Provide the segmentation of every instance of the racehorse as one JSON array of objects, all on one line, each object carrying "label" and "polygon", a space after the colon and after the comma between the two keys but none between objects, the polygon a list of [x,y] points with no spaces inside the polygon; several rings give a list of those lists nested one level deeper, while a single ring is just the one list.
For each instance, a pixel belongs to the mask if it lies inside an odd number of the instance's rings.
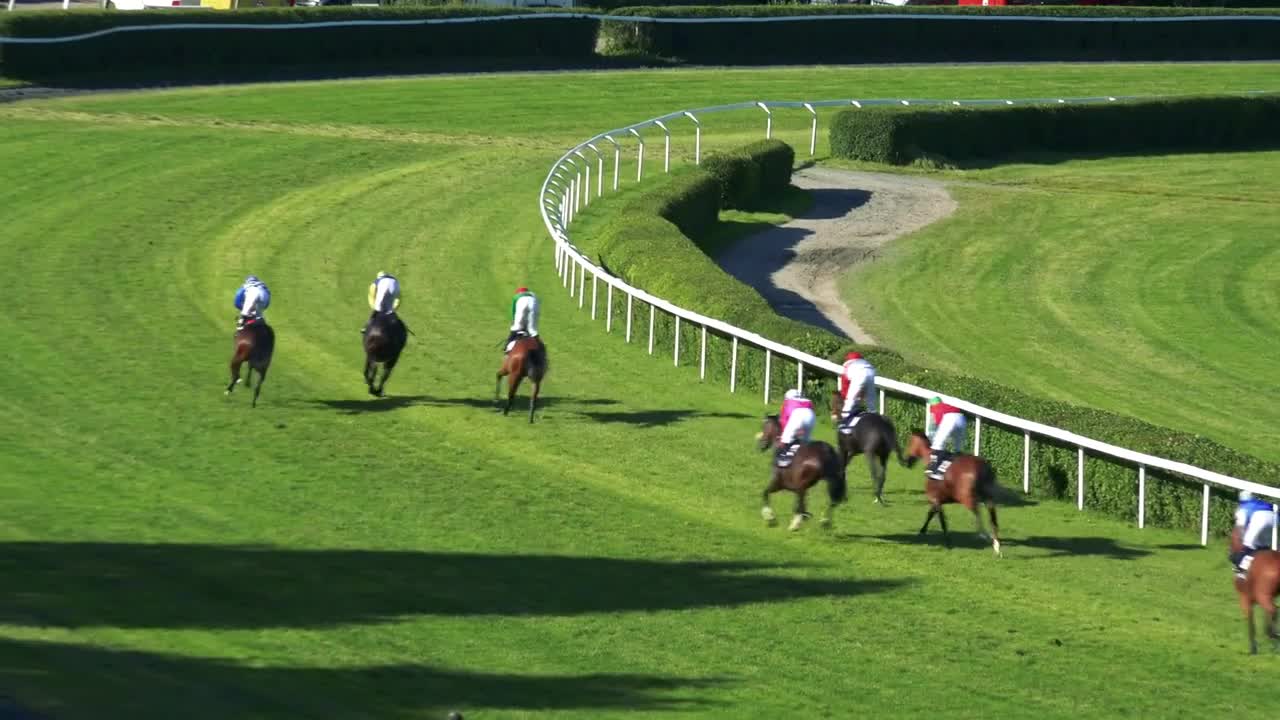
[{"label": "racehorse", "polygon": [[[924,535],[935,513],[939,518],[947,547],[951,547],[943,507],[945,503],[956,502],[962,504],[973,513],[977,525],[979,537],[988,540],[977,505],[978,501],[986,505],[992,528],[992,547],[997,556],[1002,556],[995,502],[998,486],[994,467],[985,459],[974,455],[956,454],[951,457],[940,482],[926,478],[925,492],[931,506],[919,534]],[[927,438],[923,433],[913,432],[910,438],[907,451],[910,467],[916,459],[928,461],[932,452]]]},{"label": "racehorse", "polygon": [[[252,407],[256,407],[256,403],[272,359],[275,339],[273,329],[262,319],[253,319],[235,333],[233,354],[230,361],[230,381],[225,394],[230,395],[235,386],[241,381],[240,374],[242,364],[248,362],[249,370],[246,376],[248,385],[253,387]],[[256,369],[259,379],[255,387],[252,381],[253,373]]]},{"label": "racehorse", "polygon": [[[407,342],[407,327],[396,314],[379,312],[370,322],[362,342],[365,354],[364,376],[370,396],[383,397],[386,382],[398,361],[400,355]],[[382,378],[375,390],[375,379],[378,364],[382,364]]]},{"label": "racehorse", "polygon": [[[844,502],[847,496],[845,468],[836,450],[830,444],[817,440],[798,449],[790,465],[780,469],[774,462],[770,481],[763,492],[762,516],[770,526],[776,525],[776,515],[770,505],[770,495],[782,489],[790,490],[798,495],[793,518],[788,529],[795,532],[811,516],[806,507],[806,492],[821,479],[826,479],[829,499],[829,503],[820,524],[824,527],[831,527],[835,506]],[[773,447],[783,430],[777,415],[766,415],[763,420],[762,431],[757,435],[759,450],[763,451]]]},{"label": "racehorse", "polygon": [[501,367],[497,373],[497,384],[495,390],[495,402],[499,397],[503,376],[508,378],[508,397],[503,412],[504,416],[508,414],[519,386],[523,378],[527,376],[533,384],[529,408],[529,422],[533,424],[535,407],[540,390],[540,386],[548,370],[548,361],[546,348],[539,337],[522,336],[515,341],[513,347],[507,354]]},{"label": "racehorse", "polygon": [[883,492],[887,460],[891,452],[895,454],[900,464],[905,467],[909,466],[898,442],[895,429],[891,421],[883,415],[867,412],[861,414],[857,417],[851,432],[846,433],[841,429],[839,409],[843,402],[838,391],[832,393],[832,421],[836,424],[838,444],[843,463],[846,467],[854,456],[861,454],[866,457],[873,483],[875,502],[884,504]]},{"label": "racehorse", "polygon": [[[1280,553],[1270,550],[1258,550],[1253,554],[1253,558],[1244,578],[1234,575],[1234,584],[1248,628],[1249,654],[1257,654],[1253,609],[1255,605],[1260,605],[1266,614],[1267,626],[1267,635],[1280,650],[1280,635],[1277,634],[1276,621],[1277,612],[1275,599],[1280,592]],[[1231,550],[1233,554],[1243,551],[1242,537],[1242,528],[1233,528],[1231,536]]]}]

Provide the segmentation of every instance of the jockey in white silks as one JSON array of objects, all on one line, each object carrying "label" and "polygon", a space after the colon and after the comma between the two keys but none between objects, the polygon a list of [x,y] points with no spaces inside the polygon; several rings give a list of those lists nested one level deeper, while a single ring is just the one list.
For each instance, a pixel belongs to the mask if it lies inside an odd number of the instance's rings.
[{"label": "jockey in white silks", "polygon": [[397,278],[381,270],[376,276],[368,291],[368,302],[371,309],[371,314],[362,332],[367,332],[368,326],[379,313],[394,314],[400,303],[400,285]]},{"label": "jockey in white silks", "polygon": [[878,413],[878,399],[875,388],[876,370],[858,351],[847,353],[839,383],[839,387],[844,400],[841,412],[840,424],[847,424],[855,415],[855,409]]},{"label": "jockey in white silks", "polygon": [[790,389],[785,393],[784,400],[779,416],[779,421],[781,428],[775,460],[779,467],[787,467],[799,447],[808,443],[813,429],[816,423],[816,416],[812,401],[803,397],[799,389]]},{"label": "jockey in white silks", "polygon": [[237,329],[241,329],[251,320],[265,320],[263,313],[269,305],[271,297],[268,287],[255,275],[249,275],[235,294],[234,305],[239,311],[239,316],[237,322]]},{"label": "jockey in white silks", "polygon": [[930,447],[933,452],[926,474],[935,479],[941,479],[937,469],[941,461],[946,458],[943,452],[950,444],[952,453],[960,453],[964,451],[966,443],[966,419],[963,411],[942,401],[940,397],[935,396],[928,401],[927,407],[928,413],[926,425],[926,434],[930,439]]},{"label": "jockey in white silks", "polygon": [[1252,561],[1253,555],[1257,550],[1270,547],[1272,532],[1277,520],[1272,504],[1256,497],[1248,491],[1240,491],[1239,496],[1240,501],[1235,514],[1235,527],[1241,529],[1241,540],[1243,547],[1241,551],[1232,555],[1231,560],[1237,571],[1241,576],[1245,575]]},{"label": "jockey in white silks", "polygon": [[522,336],[533,337],[538,337],[538,322],[540,311],[539,301],[535,294],[530,291],[525,287],[518,287],[512,301],[512,322],[509,334],[505,344],[505,351],[509,352],[512,348],[516,339]]}]

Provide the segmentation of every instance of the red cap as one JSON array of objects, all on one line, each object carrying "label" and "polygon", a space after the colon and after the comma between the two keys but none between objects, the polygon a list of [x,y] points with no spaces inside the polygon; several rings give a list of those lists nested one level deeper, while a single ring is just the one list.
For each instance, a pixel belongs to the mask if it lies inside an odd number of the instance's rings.
[{"label": "red cap", "polygon": [[862,355],[858,352],[854,351],[850,351],[846,356],[846,360],[862,359]]},{"label": "red cap", "polygon": [[521,286],[516,289],[516,293],[518,294],[523,293],[528,291],[527,287],[525,287]]}]

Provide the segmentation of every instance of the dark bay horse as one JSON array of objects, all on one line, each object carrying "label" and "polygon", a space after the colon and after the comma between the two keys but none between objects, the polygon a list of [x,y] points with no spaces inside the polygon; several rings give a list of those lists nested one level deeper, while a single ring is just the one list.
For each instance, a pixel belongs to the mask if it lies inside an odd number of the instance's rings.
[{"label": "dark bay horse", "polygon": [[[939,518],[947,547],[951,545],[942,505],[953,502],[960,503],[972,512],[976,520],[979,536],[988,539],[976,504],[982,502],[987,508],[992,528],[991,540],[994,552],[998,557],[1002,554],[1001,550],[995,500],[998,489],[995,469],[985,458],[964,454],[953,455],[940,482],[926,478],[926,495],[931,506],[919,534],[924,535],[935,513]],[[917,458],[928,462],[932,452],[927,437],[922,433],[914,432],[909,439],[907,453],[911,466]]]},{"label": "dark bay horse", "polygon": [[[246,376],[248,385],[253,387],[252,407],[256,407],[256,403],[273,356],[275,338],[272,328],[263,319],[256,319],[251,321],[235,333],[233,354],[230,361],[230,381],[225,394],[230,395],[235,386],[241,381],[241,367],[246,361],[249,365],[249,371]],[[257,371],[259,379],[255,386],[252,381],[253,371]]]},{"label": "dark bay horse", "polygon": [[[785,489],[797,494],[794,516],[789,529],[796,532],[810,516],[806,507],[806,495],[808,490],[820,480],[826,479],[829,499],[829,503],[821,522],[823,527],[831,527],[835,506],[846,501],[847,489],[844,465],[834,447],[825,442],[815,441],[798,449],[790,465],[785,468],[778,468],[776,463],[771,463],[772,470],[770,482],[763,491],[762,516],[771,527],[776,523],[776,515],[770,505],[770,494]],[[764,451],[774,446],[783,431],[777,415],[766,415],[763,420],[762,431],[757,435],[759,450]]]},{"label": "dark bay horse", "polygon": [[548,371],[548,361],[546,348],[539,337],[521,336],[514,343],[513,347],[506,355],[502,365],[497,374],[497,384],[495,390],[495,402],[499,397],[503,376],[508,378],[508,397],[503,412],[504,416],[509,413],[517,391],[524,377],[528,377],[533,384],[529,408],[529,422],[533,423],[536,404],[540,391],[540,386]]},{"label": "dark bay horse", "polygon": [[854,456],[861,454],[866,457],[872,479],[875,502],[884,504],[883,492],[887,461],[890,453],[895,454],[900,464],[905,467],[909,467],[897,439],[896,430],[891,421],[883,415],[867,412],[859,415],[850,433],[843,432],[840,423],[840,411],[843,401],[838,391],[832,393],[832,421],[836,425],[838,445],[843,463],[846,467]]},{"label": "dark bay horse", "polygon": [[[1276,619],[1277,612],[1275,599],[1280,592],[1280,553],[1270,550],[1259,550],[1253,553],[1253,557],[1245,578],[1234,575],[1234,584],[1248,628],[1249,654],[1257,654],[1253,609],[1255,605],[1261,606],[1266,616],[1267,626],[1267,635],[1280,650],[1280,635],[1277,634]],[[1242,528],[1233,528],[1231,536],[1231,552],[1234,554],[1243,551]]]},{"label": "dark bay horse", "polygon": [[[379,313],[371,320],[362,342],[365,353],[364,377],[367,385],[369,394],[378,397],[383,397],[385,385],[407,342],[408,331],[406,326],[395,313]],[[379,363],[382,365],[382,378],[375,389],[375,380]]]}]

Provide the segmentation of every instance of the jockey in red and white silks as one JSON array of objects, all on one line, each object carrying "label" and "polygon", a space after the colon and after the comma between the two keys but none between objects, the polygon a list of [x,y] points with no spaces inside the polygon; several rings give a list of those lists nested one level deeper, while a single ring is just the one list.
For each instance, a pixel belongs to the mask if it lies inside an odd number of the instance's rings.
[{"label": "jockey in red and white silks", "polygon": [[839,381],[839,390],[844,401],[841,412],[841,422],[848,422],[855,408],[859,406],[870,412],[878,412],[878,400],[875,389],[876,372],[873,366],[857,351],[847,353]]}]

